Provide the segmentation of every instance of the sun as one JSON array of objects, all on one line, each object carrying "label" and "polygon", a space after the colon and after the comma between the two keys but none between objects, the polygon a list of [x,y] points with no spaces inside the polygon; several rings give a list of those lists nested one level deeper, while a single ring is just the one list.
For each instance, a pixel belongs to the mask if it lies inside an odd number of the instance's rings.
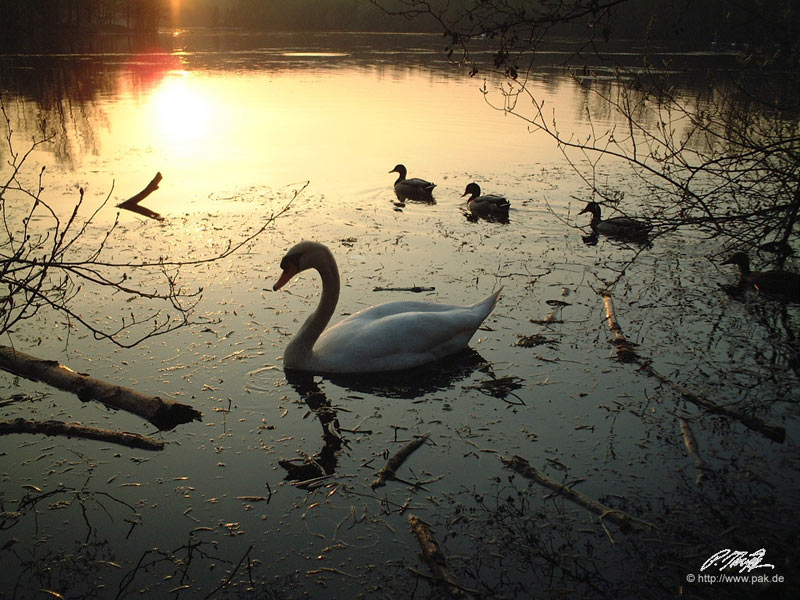
[{"label": "sun", "polygon": [[171,24],[175,25],[180,21],[182,0],[170,0],[169,2],[170,20]]}]

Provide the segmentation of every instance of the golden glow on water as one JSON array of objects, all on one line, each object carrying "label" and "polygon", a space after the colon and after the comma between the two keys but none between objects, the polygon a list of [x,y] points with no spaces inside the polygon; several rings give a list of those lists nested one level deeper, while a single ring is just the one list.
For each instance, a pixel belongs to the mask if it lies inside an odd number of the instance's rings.
[{"label": "golden glow on water", "polygon": [[[521,120],[489,106],[481,91],[485,81],[455,74],[451,68],[427,68],[377,54],[360,63],[352,52],[297,44],[259,47],[251,52],[197,52],[188,40],[185,46],[134,53],[115,74],[114,83],[86,113],[69,113],[85,120],[76,123],[69,159],[85,187],[106,191],[111,188],[124,199],[139,191],[159,171],[165,176],[160,188],[173,212],[204,210],[214,198],[251,196],[309,181],[307,192],[347,211],[385,207],[392,198],[394,175],[387,172],[397,163],[405,163],[410,176],[435,181],[437,201],[460,205],[464,186],[471,180],[479,181],[485,190],[526,198],[534,197],[519,182],[548,181],[534,175],[561,157],[550,137],[532,134]],[[584,103],[567,79],[555,79],[536,85],[541,96],[565,130],[582,117]],[[489,82],[490,99],[502,108],[501,82]]]},{"label": "golden glow on water", "polygon": [[162,79],[127,102],[115,102],[107,107],[109,126],[101,153],[121,162],[127,153],[143,172],[137,179],[152,177],[151,171],[163,171],[166,185],[177,178],[182,181],[181,191],[196,198],[212,191],[264,186],[277,187],[308,180],[314,193],[352,197],[378,190],[390,191],[395,177],[387,173],[396,163],[406,163],[410,175],[436,180],[441,191],[451,177],[460,197],[468,173],[486,177],[499,168],[515,169],[544,152],[518,120],[489,109],[478,89],[478,81],[434,81],[429,74],[410,71],[385,74],[345,68],[332,71],[257,71],[216,73],[173,69],[164,73]]}]

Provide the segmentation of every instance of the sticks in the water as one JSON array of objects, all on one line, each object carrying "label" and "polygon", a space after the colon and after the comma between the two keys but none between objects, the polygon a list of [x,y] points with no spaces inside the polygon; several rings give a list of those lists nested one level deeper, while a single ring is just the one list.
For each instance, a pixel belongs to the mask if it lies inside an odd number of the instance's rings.
[{"label": "sticks in the water", "polygon": [[635,345],[626,339],[617,320],[611,294],[606,291],[603,296],[609,327],[616,337],[612,343],[616,346],[620,362],[634,362],[639,365],[639,370],[647,375],[652,377],[671,388],[683,398],[711,412],[737,420],[750,429],[757,432],[778,443],[784,443],[786,433],[783,427],[770,424],[755,416],[743,413],[725,406],[721,406],[706,398],[697,395],[671,380],[659,372],[652,366],[652,362],[638,355],[635,350]]},{"label": "sticks in the water", "polygon": [[699,445],[688,423],[685,419],[679,417],[679,421],[684,440],[685,445],[690,456],[694,459],[695,465],[698,471],[696,482],[699,485],[705,477],[705,473],[709,468],[704,460],[699,453]]},{"label": "sticks in the water", "polygon": [[418,541],[421,550],[420,557],[431,572],[435,581],[441,585],[442,589],[448,593],[450,597],[460,600],[467,600],[473,597],[468,590],[457,584],[447,568],[446,557],[428,524],[412,514],[408,518],[409,524]]},{"label": "sticks in the water", "polygon": [[114,443],[138,449],[158,451],[164,448],[164,442],[150,437],[135,433],[103,429],[87,426],[77,423],[67,423],[53,420],[43,421],[35,421],[22,418],[11,420],[0,420],[0,435],[4,435],[17,433],[42,434],[53,436],[59,435],[69,437],[76,437]]},{"label": "sticks in the water", "polygon": [[127,200],[117,205],[117,207],[137,213],[149,218],[157,220],[163,220],[163,217],[158,213],[147,208],[140,206],[139,203],[152,193],[158,189],[159,184],[163,177],[159,171],[155,176],[143,190]]},{"label": "sticks in the water", "polygon": [[52,386],[76,394],[82,401],[97,400],[112,408],[124,410],[147,420],[161,430],[170,430],[181,424],[202,418],[201,413],[189,405],[176,402],[169,399],[143,394],[135,390],[103,381],[75,371],[53,360],[43,360],[10,347],[0,345],[0,369],[33,381],[42,381]]},{"label": "sticks in the water", "polygon": [[428,433],[419,436],[401,448],[392,456],[389,459],[383,468],[378,472],[378,476],[376,480],[372,482],[371,486],[373,489],[385,485],[386,481],[390,479],[396,479],[396,472],[409,456],[425,442],[429,435]]},{"label": "sticks in the water", "polygon": [[634,517],[618,509],[611,508],[570,488],[550,479],[545,475],[529,464],[527,460],[517,455],[510,458],[501,457],[504,466],[513,470],[524,477],[532,480],[554,491],[559,495],[577,504],[595,515],[603,521],[608,521],[620,527],[623,532],[638,532],[655,526]]},{"label": "sticks in the water", "polygon": [[398,291],[405,292],[418,293],[434,291],[435,287],[412,286],[410,287],[381,287],[377,286],[373,288],[373,292],[388,291]]}]

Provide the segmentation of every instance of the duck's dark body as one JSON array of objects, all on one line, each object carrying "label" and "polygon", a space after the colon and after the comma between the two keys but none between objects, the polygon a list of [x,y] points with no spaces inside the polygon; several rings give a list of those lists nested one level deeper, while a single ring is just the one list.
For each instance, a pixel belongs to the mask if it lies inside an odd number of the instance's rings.
[{"label": "duck's dark body", "polygon": [[749,257],[742,252],[737,252],[722,264],[733,264],[739,266],[740,283],[745,286],[752,287],[763,293],[774,296],[780,296],[791,301],[800,301],[800,274],[781,270],[759,271],[751,271]]},{"label": "duck's dark body", "polygon": [[407,168],[402,164],[397,164],[390,172],[395,172],[399,175],[394,184],[394,189],[398,200],[403,201],[407,199],[429,202],[434,200],[432,193],[437,184],[418,178],[407,178]]},{"label": "duck's dark body", "polygon": [[481,194],[481,189],[478,184],[473,182],[467,185],[464,193],[462,197],[470,195],[467,201],[467,206],[473,217],[499,221],[508,221],[510,202],[503,196],[492,194]]},{"label": "duck's dark body", "polygon": [[592,216],[590,223],[593,234],[601,234],[622,239],[637,240],[646,240],[651,229],[649,225],[641,221],[627,217],[615,217],[603,220],[601,217],[601,208],[599,204],[595,202],[590,202],[578,214],[590,213]]}]

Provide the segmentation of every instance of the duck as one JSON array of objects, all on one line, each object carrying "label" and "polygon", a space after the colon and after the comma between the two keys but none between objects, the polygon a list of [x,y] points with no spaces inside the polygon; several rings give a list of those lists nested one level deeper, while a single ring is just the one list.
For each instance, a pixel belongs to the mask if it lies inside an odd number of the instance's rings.
[{"label": "duck", "polygon": [[738,266],[740,275],[740,284],[747,287],[751,286],[760,292],[770,295],[780,296],[795,301],[800,301],[800,274],[782,270],[760,271],[750,271],[750,260],[747,254],[743,252],[736,252],[721,264],[732,264]]},{"label": "duck", "polygon": [[508,221],[510,202],[503,196],[492,194],[481,195],[481,189],[478,183],[472,182],[467,185],[462,197],[470,195],[467,201],[467,207],[473,217],[491,220]]},{"label": "duck", "polygon": [[421,178],[407,178],[407,168],[402,164],[397,164],[389,173],[395,172],[399,175],[394,184],[394,192],[400,201],[407,199],[422,201],[433,201],[432,191],[437,185]]},{"label": "duck", "polygon": [[592,216],[590,223],[593,234],[601,234],[622,239],[638,240],[647,238],[651,228],[647,223],[628,217],[613,217],[605,220],[601,219],[601,207],[597,202],[591,201],[578,214],[590,213]]},{"label": "duck", "polygon": [[395,301],[369,307],[353,314],[326,330],[339,300],[340,278],[337,264],[331,250],[322,243],[306,240],[293,245],[280,262],[281,274],[273,289],[277,291],[299,273],[312,268],[318,272],[322,283],[321,299],[318,305],[286,346],[283,357],[285,369],[320,374],[361,374],[406,370],[429,363],[464,350],[474,334],[494,308],[501,293],[502,287],[475,304],[465,306],[417,301]]}]

